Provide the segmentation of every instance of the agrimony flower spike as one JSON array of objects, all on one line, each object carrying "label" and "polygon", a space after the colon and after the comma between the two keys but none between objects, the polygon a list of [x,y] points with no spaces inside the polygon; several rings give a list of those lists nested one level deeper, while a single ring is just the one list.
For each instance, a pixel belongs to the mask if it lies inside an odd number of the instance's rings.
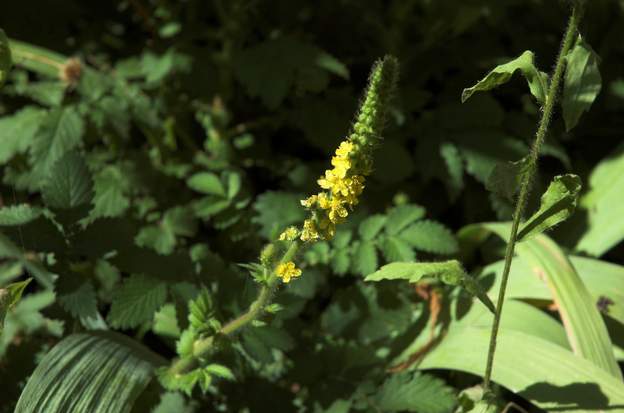
[{"label": "agrimony flower spike", "polygon": [[373,158],[373,148],[380,139],[386,121],[390,100],[394,91],[398,74],[398,62],[394,57],[388,56],[374,64],[369,80],[369,84],[363,99],[351,133],[339,146],[331,160],[332,169],[327,169],[317,182],[323,191],[300,202],[311,212],[311,217],[305,220],[300,239],[305,242],[313,242],[321,239],[326,240],[333,238],[337,224],[343,222],[357,203],[364,188],[365,177],[372,172]]}]

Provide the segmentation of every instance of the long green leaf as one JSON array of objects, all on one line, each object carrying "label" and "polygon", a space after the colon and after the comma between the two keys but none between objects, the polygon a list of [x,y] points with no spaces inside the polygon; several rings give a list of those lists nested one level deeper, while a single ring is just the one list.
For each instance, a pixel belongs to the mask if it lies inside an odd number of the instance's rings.
[{"label": "long green leaf", "polygon": [[[549,412],[594,413],[601,411],[619,411],[624,408],[624,384],[589,361],[577,356],[558,345],[528,334],[513,330],[501,329],[498,336],[497,350],[492,380]],[[448,369],[483,375],[490,333],[489,328],[467,327],[452,328],[439,345],[426,356],[419,367],[423,369]]]},{"label": "long green leaf", "polygon": [[[618,379],[622,380],[622,374],[613,352],[613,346],[604,322],[589,292],[567,257],[555,243],[544,235],[541,234],[531,239],[517,244],[517,254],[525,258],[531,266],[533,274],[545,281],[551,292],[553,299],[556,304],[568,336],[569,341],[574,353],[591,361]],[[468,236],[472,231],[484,229],[498,235],[506,241],[510,230],[509,224],[492,223],[494,224],[478,224],[465,228],[462,232],[462,236]]]},{"label": "long green leaf", "polygon": [[107,332],[89,334],[76,334],[69,336],[55,346],[43,359],[34,371],[22,393],[16,407],[15,413],[68,413],[121,413],[130,412],[135,401],[152,380],[154,368],[165,363],[161,358],[123,335]]}]

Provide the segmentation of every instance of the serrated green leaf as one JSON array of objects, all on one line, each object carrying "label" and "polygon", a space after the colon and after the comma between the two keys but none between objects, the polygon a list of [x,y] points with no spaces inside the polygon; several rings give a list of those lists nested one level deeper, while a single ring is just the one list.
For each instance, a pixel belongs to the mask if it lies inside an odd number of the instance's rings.
[{"label": "serrated green leaf", "polygon": [[93,181],[89,170],[82,156],[77,153],[73,152],[68,152],[56,161],[51,169],[45,185],[43,186],[42,193],[43,198],[47,206],[53,209],[72,209],[91,204],[93,197]]},{"label": "serrated green leaf", "polygon": [[162,255],[168,255],[173,252],[177,244],[178,237],[190,237],[194,235],[197,230],[197,223],[189,207],[178,206],[166,211],[158,224],[143,227],[135,237],[135,241],[138,246],[151,248]]},{"label": "serrated green leaf", "polygon": [[260,234],[266,238],[271,238],[277,236],[277,232],[282,230],[290,225],[302,222],[305,216],[305,209],[301,206],[300,201],[304,197],[297,194],[282,192],[269,191],[259,196],[254,204],[254,208],[257,214],[252,221],[261,225]]},{"label": "serrated green leaf", "polygon": [[413,261],[415,258],[415,254],[410,245],[400,238],[392,236],[386,236],[381,244],[381,249],[387,262],[402,261]]},{"label": "serrated green leaf", "polygon": [[383,383],[374,397],[374,405],[379,409],[385,412],[398,412],[403,411],[423,413],[451,413],[456,403],[455,391],[452,387],[448,386],[441,380],[419,372],[414,373],[404,372],[392,375]]},{"label": "serrated green leaf", "polygon": [[541,72],[535,67],[534,60],[534,53],[530,51],[524,51],[521,55],[507,63],[498,66],[491,71],[481,80],[471,87],[463,90],[462,95],[462,102],[468,100],[475,92],[486,91],[490,90],[508,82],[516,71],[520,71],[528,82],[529,88],[532,94],[540,103],[544,103],[548,85],[548,74]]},{"label": "serrated green leaf", "polygon": [[371,281],[394,280],[400,279],[409,281],[411,283],[416,283],[425,277],[429,277],[443,279],[447,283],[454,285],[458,285],[465,273],[462,265],[456,259],[442,262],[401,262],[386,264],[377,271],[365,277],[365,281]]},{"label": "serrated green leaf", "polygon": [[21,298],[23,292],[26,287],[32,280],[31,278],[27,279],[27,280],[10,284],[4,287],[0,288],[0,335],[2,335],[4,325],[4,321],[7,313],[12,307],[14,307]]},{"label": "serrated green leaf", "polygon": [[223,365],[217,364],[210,364],[204,367],[204,371],[211,375],[228,380],[233,381],[237,379],[229,368]]},{"label": "serrated green leaf", "polygon": [[519,190],[525,175],[526,176],[529,159],[528,157],[524,157],[520,161],[514,162],[507,162],[497,163],[489,176],[485,187],[490,191],[512,202],[514,201],[515,197]]},{"label": "serrated green leaf", "polygon": [[360,236],[362,240],[369,241],[374,239],[384,226],[386,222],[387,217],[383,215],[372,215],[361,222],[358,230]]},{"label": "serrated green leaf", "polygon": [[575,45],[566,57],[567,60],[562,102],[563,116],[567,132],[577,125],[583,112],[588,111],[597,96],[600,92],[602,85],[602,81],[598,66],[599,62],[599,57],[580,35]]},{"label": "serrated green leaf", "polygon": [[335,248],[342,249],[348,247],[349,244],[352,238],[353,233],[349,230],[347,230],[342,229],[337,231],[332,241],[332,243]]},{"label": "serrated green leaf", "polygon": [[101,412],[131,413],[134,403],[152,379],[154,367],[164,364],[164,360],[141,345],[120,334],[107,332],[94,334],[75,334],[67,337],[46,354],[29,379],[22,393],[15,409],[15,413],[36,413],[40,412],[59,413],[74,412],[78,413]]},{"label": "serrated green leaf", "polygon": [[352,261],[353,271],[364,276],[376,270],[378,266],[378,259],[375,244],[370,241],[362,241],[353,249]]},{"label": "serrated green leaf", "polygon": [[343,275],[347,273],[351,265],[351,254],[350,250],[345,248],[346,249],[340,249],[335,251],[331,259],[331,265],[332,269],[336,274]]},{"label": "serrated green leaf", "polygon": [[33,142],[36,133],[42,121],[46,115],[45,111],[39,108],[32,106],[28,106],[10,116],[5,116],[0,119],[0,142],[3,142],[0,146],[0,164],[4,164],[16,155],[24,153],[29,149]]},{"label": "serrated green leaf", "polygon": [[31,150],[30,162],[32,166],[33,179],[36,180],[32,185],[36,187],[39,182],[43,182],[50,172],[55,163],[68,152],[78,147],[81,143],[84,130],[84,124],[82,119],[75,108],[70,106],[51,109],[43,120],[35,136]]},{"label": "serrated green leaf", "polygon": [[382,268],[366,277],[365,281],[397,280],[398,279],[406,280],[411,283],[415,283],[426,277],[438,279],[447,285],[458,286],[462,286],[466,291],[475,296],[492,312],[495,313],[495,307],[485,292],[477,281],[467,274],[459,261],[455,260],[440,262],[400,262],[384,265]]},{"label": "serrated green leaf", "polygon": [[220,179],[216,174],[208,172],[200,172],[190,177],[187,181],[187,185],[192,189],[196,191],[201,193],[221,196],[225,197],[226,193],[225,189]]},{"label": "serrated green leaf", "polygon": [[18,226],[26,224],[40,217],[42,212],[39,208],[31,206],[27,204],[20,204],[22,205],[17,205],[0,208],[0,226]]},{"label": "serrated green leaf", "polygon": [[438,222],[427,220],[414,223],[400,233],[399,237],[413,247],[419,250],[432,253],[449,255],[457,252],[459,248],[457,241],[452,233],[448,229]]},{"label": "serrated green leaf", "polygon": [[192,329],[185,329],[181,334],[179,338],[176,343],[176,350],[177,354],[181,357],[189,357],[193,355],[193,346],[194,342],[197,337],[195,333]]},{"label": "serrated green leaf", "polygon": [[116,328],[134,328],[147,321],[152,320],[155,312],[165,303],[167,294],[167,288],[164,282],[146,277],[142,275],[133,275],[126,280],[114,294],[111,308],[108,318],[111,325]]},{"label": "serrated green leaf", "polygon": [[176,339],[180,337],[181,331],[177,319],[176,308],[174,304],[165,304],[159,311],[154,314],[154,317],[152,330],[159,335]]},{"label": "serrated green leaf", "polygon": [[581,187],[581,182],[579,176],[568,174],[555,177],[541,198],[541,203],[538,211],[522,224],[518,232],[518,240],[524,240],[543,232],[564,221],[570,217],[574,212]]},{"label": "serrated green leaf", "polygon": [[11,69],[12,63],[11,51],[9,46],[9,42],[7,37],[4,31],[0,28],[0,89],[5,82],[7,78],[9,70]]},{"label": "serrated green leaf", "polygon": [[312,91],[317,92],[323,90],[329,82],[328,71],[344,76],[344,68],[336,65],[337,61],[325,52],[313,45],[290,36],[282,36],[264,42],[238,52],[234,57],[234,65],[236,77],[245,87],[249,95],[253,97],[259,97],[268,108],[275,109],[285,99],[291,89],[296,88],[299,92]]},{"label": "serrated green leaf", "polygon": [[404,228],[411,223],[425,216],[425,210],[423,207],[416,205],[402,205],[394,208],[388,213],[385,228],[386,232],[391,235],[396,235]]},{"label": "serrated green leaf", "polygon": [[94,180],[94,206],[91,212],[90,219],[94,219],[106,217],[111,218],[121,216],[127,210],[130,205],[130,201],[127,195],[131,185],[127,177],[117,165],[110,165],[95,173]]},{"label": "serrated green leaf", "polygon": [[90,282],[85,282],[80,287],[73,291],[59,296],[58,300],[62,307],[67,311],[75,318],[79,319],[82,325],[88,329],[108,329],[97,308],[97,298],[95,290],[93,286]]}]

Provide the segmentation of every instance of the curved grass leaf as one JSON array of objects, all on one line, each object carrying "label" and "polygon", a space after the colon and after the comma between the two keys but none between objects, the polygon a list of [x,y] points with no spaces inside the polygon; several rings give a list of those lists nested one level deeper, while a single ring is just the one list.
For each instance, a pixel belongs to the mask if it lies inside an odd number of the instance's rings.
[{"label": "curved grass leaf", "polygon": [[152,380],[154,368],[164,364],[164,360],[139,344],[120,334],[105,332],[107,333],[75,334],[67,337],[46,354],[29,379],[16,406],[15,413],[64,413],[68,412],[79,413],[125,413],[130,412],[135,401]]},{"label": "curved grass leaf", "polygon": [[[510,390],[547,412],[572,413],[595,413],[599,411],[618,411],[624,407],[624,383],[589,361],[577,356],[558,345],[522,332],[505,329],[500,329],[498,337],[496,359],[492,375],[493,381]],[[457,327],[451,329],[439,345],[426,356],[419,367],[423,369],[448,369],[466,372],[482,376],[484,372],[490,335],[489,328],[469,327]]]},{"label": "curved grass leaf", "polygon": [[469,88],[464,89],[462,93],[462,103],[469,99],[475,92],[483,91],[487,91],[508,82],[516,71],[520,71],[527,80],[531,93],[540,103],[544,103],[545,99],[548,81],[548,74],[541,72],[534,66],[534,53],[530,51],[525,51],[518,57],[505,64],[497,66],[475,85]]},{"label": "curved grass leaf", "polygon": [[[615,377],[622,380],[622,373],[618,365],[613,352],[613,346],[604,322],[591,296],[583,282],[565,254],[552,240],[544,235],[539,235],[531,239],[517,244],[517,253],[526,259],[531,266],[534,275],[544,280],[548,286],[561,317],[571,346],[575,354],[585,358]],[[478,224],[467,227],[461,231],[464,237],[481,230],[490,231],[507,240],[511,225],[502,223],[493,224]]]}]

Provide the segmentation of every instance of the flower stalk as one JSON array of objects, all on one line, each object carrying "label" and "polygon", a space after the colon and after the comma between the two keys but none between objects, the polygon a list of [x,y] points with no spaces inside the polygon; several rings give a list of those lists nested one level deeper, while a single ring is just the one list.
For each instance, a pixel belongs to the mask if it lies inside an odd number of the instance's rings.
[{"label": "flower stalk", "polygon": [[[301,270],[297,268],[294,261],[297,253],[302,246],[322,239],[332,239],[336,225],[344,221],[350,211],[358,202],[358,197],[364,188],[364,177],[372,171],[372,151],[379,139],[387,116],[389,101],[392,95],[398,75],[398,61],[393,57],[388,56],[376,63],[372,70],[368,87],[358,113],[352,132],[346,140],[340,144],[332,161],[333,169],[327,171],[317,182],[323,191],[301,202],[310,212],[310,217],[304,221],[302,228],[289,227],[279,237],[279,241],[266,246],[260,256],[262,268],[261,284],[256,298],[250,305],[246,312],[235,318],[223,326],[212,336],[199,338],[193,343],[192,355],[176,359],[168,370],[175,377],[191,372],[202,365],[202,360],[208,358],[213,351],[216,337],[234,334],[264,313],[278,287],[280,280],[286,283],[301,275]],[[273,257],[277,250],[285,252],[276,263]]]},{"label": "flower stalk", "polygon": [[528,198],[537,169],[537,163],[542,145],[546,137],[558,95],[566,64],[566,57],[574,43],[582,13],[582,7],[574,5],[565,34],[563,38],[560,51],[548,90],[535,138],[530,151],[526,172],[521,183],[520,191],[514,211],[511,230],[505,253],[504,266],[494,319],[492,327],[483,386],[485,395],[489,392],[498,334],[508,280],[520,223],[527,205]]}]

